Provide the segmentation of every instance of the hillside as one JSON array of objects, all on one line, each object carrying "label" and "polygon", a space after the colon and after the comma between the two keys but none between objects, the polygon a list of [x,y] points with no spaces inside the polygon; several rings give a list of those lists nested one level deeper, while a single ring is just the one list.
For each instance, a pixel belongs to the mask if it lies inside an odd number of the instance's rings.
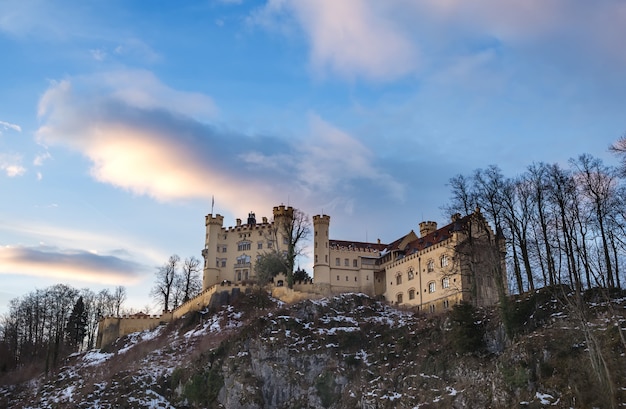
[{"label": "hillside", "polygon": [[[512,301],[506,330],[495,310],[457,309],[442,315],[425,315],[409,310],[396,309],[360,294],[351,294],[315,301],[306,301],[287,306],[260,293],[248,294],[232,306],[191,315],[156,330],[131,334],[105,350],[72,355],[56,374],[12,385],[5,377],[0,388],[0,407],[19,408],[106,408],[129,407],[174,408],[216,407],[235,408],[512,408],[552,407],[556,408],[615,407],[626,405],[626,350],[616,323],[626,328],[626,297],[616,296],[611,303],[589,297],[583,309],[573,309],[559,292],[543,291]],[[590,349],[605,361],[610,382],[601,383],[590,358]]]}]

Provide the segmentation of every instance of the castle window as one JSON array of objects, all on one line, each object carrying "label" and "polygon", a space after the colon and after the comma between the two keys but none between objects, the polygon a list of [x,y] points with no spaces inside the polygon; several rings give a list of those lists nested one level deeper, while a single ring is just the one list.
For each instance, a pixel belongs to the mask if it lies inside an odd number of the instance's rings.
[{"label": "castle window", "polygon": [[441,267],[445,267],[448,266],[449,262],[449,257],[447,255],[443,255],[440,260],[441,266]]},{"label": "castle window", "polygon": [[243,272],[244,278],[244,280],[248,280],[249,278],[249,272],[248,270],[244,270]]},{"label": "castle window", "polygon": [[249,251],[251,248],[251,243],[248,241],[243,241],[238,243],[238,251]]},{"label": "castle window", "polygon": [[400,293],[399,294],[398,293],[396,297],[397,299],[397,304],[401,304],[403,301],[403,295],[404,294]]},{"label": "castle window", "polygon": [[241,270],[236,270],[236,274],[238,282],[239,280],[240,282],[242,277],[241,274]]},{"label": "castle window", "polygon": [[263,244],[262,242],[258,242],[257,247],[257,249],[261,249],[263,248]]},{"label": "castle window", "polygon": [[267,248],[269,249],[273,248],[273,240],[272,242],[271,240],[267,242]]},{"label": "castle window", "polygon": [[434,281],[428,283],[428,292],[430,293],[434,293],[436,290],[436,285]]},{"label": "castle window", "polygon": [[336,266],[340,266],[340,258],[336,258],[335,263]]},{"label": "castle window", "polygon": [[427,271],[429,272],[433,272],[434,270],[434,262],[433,260],[429,260],[427,263]]},{"label": "castle window", "polygon": [[434,313],[436,309],[435,310],[435,305],[430,305],[429,307],[429,311],[432,313]]},{"label": "castle window", "polygon": [[337,281],[341,280],[340,279],[339,275],[337,275]]},{"label": "castle window", "polygon": [[414,289],[410,289],[408,292],[408,294],[409,300],[413,300],[415,297],[415,291]]},{"label": "castle window", "polygon": [[355,275],[355,281],[354,279],[355,283],[357,281],[357,277]]},{"label": "castle window", "polygon": [[328,255],[325,255],[325,262],[328,263]]},{"label": "castle window", "polygon": [[216,260],[216,267],[219,267],[220,265],[220,260],[218,257]]},{"label": "castle window", "polygon": [[318,257],[319,256],[315,255],[315,263],[319,262],[318,261]]},{"label": "castle window", "polygon": [[410,280],[414,279],[414,273],[412,268],[409,268],[407,275],[408,275],[408,280]]},{"label": "castle window", "polygon": [[449,299],[448,301],[447,299],[443,301],[443,305],[444,309],[448,309],[449,307]]},{"label": "castle window", "polygon": [[399,272],[396,276],[396,284],[398,285],[402,284],[402,276]]},{"label": "castle window", "polygon": [[221,248],[218,244],[217,248],[217,252],[220,252]]},{"label": "castle window", "polygon": [[246,264],[250,263],[250,256],[246,255],[242,255],[238,257],[237,258],[236,260],[237,264]]},{"label": "castle window", "polygon": [[450,284],[450,281],[448,277],[446,277],[442,279],[442,288],[446,289],[449,288]]},{"label": "castle window", "polygon": [[350,280],[348,278],[348,276],[345,276],[346,281]]},{"label": "castle window", "polygon": [[353,267],[358,267],[358,263],[357,259],[353,259]]},{"label": "castle window", "polygon": [[226,267],[226,265],[227,259],[223,258],[225,259],[221,259],[221,267]]},{"label": "castle window", "polygon": [[349,267],[349,259],[345,258],[347,259],[344,259],[344,266]]}]

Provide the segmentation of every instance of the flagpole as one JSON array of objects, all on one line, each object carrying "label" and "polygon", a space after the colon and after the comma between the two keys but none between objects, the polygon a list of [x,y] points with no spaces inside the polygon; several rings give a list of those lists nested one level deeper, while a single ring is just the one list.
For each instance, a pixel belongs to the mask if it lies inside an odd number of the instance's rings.
[{"label": "flagpole", "polygon": [[211,213],[213,216],[214,206],[214,195],[212,195],[211,209]]}]

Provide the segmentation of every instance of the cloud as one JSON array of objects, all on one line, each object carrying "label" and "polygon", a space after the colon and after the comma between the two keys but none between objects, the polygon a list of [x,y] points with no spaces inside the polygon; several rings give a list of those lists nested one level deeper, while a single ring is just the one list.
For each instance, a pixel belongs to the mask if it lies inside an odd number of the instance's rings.
[{"label": "cloud", "polygon": [[419,61],[419,51],[416,43],[411,42],[401,27],[379,13],[384,10],[376,6],[377,2],[370,2],[366,0],[304,0],[300,1],[284,0],[270,0],[264,7],[258,10],[250,19],[255,23],[266,27],[277,28],[286,32],[282,26],[294,20],[304,33],[310,45],[310,63],[318,74],[328,71],[345,78],[361,77],[369,80],[380,81],[392,80],[406,75],[417,70]]},{"label": "cloud", "polygon": [[[300,140],[288,141],[272,136],[252,136],[211,125],[196,118],[211,114],[212,102],[207,96],[178,92],[163,85],[147,72],[118,72],[98,75],[93,78],[80,78],[54,83],[40,100],[39,109],[42,125],[37,132],[39,142],[49,145],[61,145],[79,152],[91,160],[91,175],[98,181],[122,188],[139,195],[146,195],[162,201],[194,199],[208,199],[214,196],[234,212],[248,212],[251,206],[270,208],[281,198],[322,193],[331,196],[341,190],[343,194],[364,180],[396,196],[400,194],[401,188],[392,178],[376,166],[374,155],[353,137],[313,115],[308,136]],[[205,103],[204,109],[197,105],[197,101]]]},{"label": "cloud", "polygon": [[85,282],[112,284],[124,283],[131,284],[138,280],[148,269],[136,263],[111,255],[100,255],[81,250],[67,249],[60,249],[46,246],[28,247],[18,246],[20,247],[0,247],[0,264],[2,268],[0,274],[15,274],[69,280],[77,280]]},{"label": "cloud", "polygon": [[467,56],[469,52],[481,52],[480,43],[492,37],[503,44],[504,48],[524,54],[525,58],[543,60],[570,70],[572,64],[580,64],[581,55],[590,56],[582,65],[604,67],[606,63],[618,63],[622,71],[626,62],[626,50],[620,40],[626,37],[626,3],[619,0],[604,0],[599,2],[560,0],[547,1],[537,0],[506,2],[495,0],[478,0],[469,2],[462,0],[392,0],[383,2],[375,0],[271,0],[251,14],[250,21],[254,24],[293,38],[302,33],[310,49],[309,57],[311,65],[317,74],[329,73],[343,78],[359,78],[371,81],[396,81],[410,75],[420,76],[432,70],[446,69],[447,60]]},{"label": "cloud", "polygon": [[4,154],[0,153],[0,170],[4,172],[9,177],[14,177],[23,175],[27,171],[21,164],[22,159],[20,155],[12,154]]},{"label": "cloud", "polygon": [[38,166],[43,166],[46,160],[51,159],[52,155],[47,151],[36,155],[35,159],[33,161],[33,165]]},{"label": "cloud", "polygon": [[0,134],[1,136],[3,132],[1,131],[6,130],[15,130],[13,131],[21,132],[22,130],[20,126],[18,125],[3,121],[0,121]]},{"label": "cloud", "polygon": [[395,199],[402,200],[404,195],[404,187],[393,179],[390,175],[373,165],[375,161],[374,153],[358,140],[347,133],[333,126],[313,113],[310,117],[310,136],[306,142],[300,146],[299,162],[297,163],[299,182],[312,192],[321,191],[343,191],[349,182],[364,180],[386,187]]}]

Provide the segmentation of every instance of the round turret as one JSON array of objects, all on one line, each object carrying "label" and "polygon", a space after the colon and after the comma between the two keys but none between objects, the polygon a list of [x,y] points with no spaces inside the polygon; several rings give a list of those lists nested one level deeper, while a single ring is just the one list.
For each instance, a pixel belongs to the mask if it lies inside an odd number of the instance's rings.
[{"label": "round turret", "polygon": [[329,234],[329,230],[330,216],[326,215],[313,215],[314,237],[314,264],[313,268],[314,272],[314,282],[321,284],[330,284],[330,266],[329,261],[330,257]]}]

